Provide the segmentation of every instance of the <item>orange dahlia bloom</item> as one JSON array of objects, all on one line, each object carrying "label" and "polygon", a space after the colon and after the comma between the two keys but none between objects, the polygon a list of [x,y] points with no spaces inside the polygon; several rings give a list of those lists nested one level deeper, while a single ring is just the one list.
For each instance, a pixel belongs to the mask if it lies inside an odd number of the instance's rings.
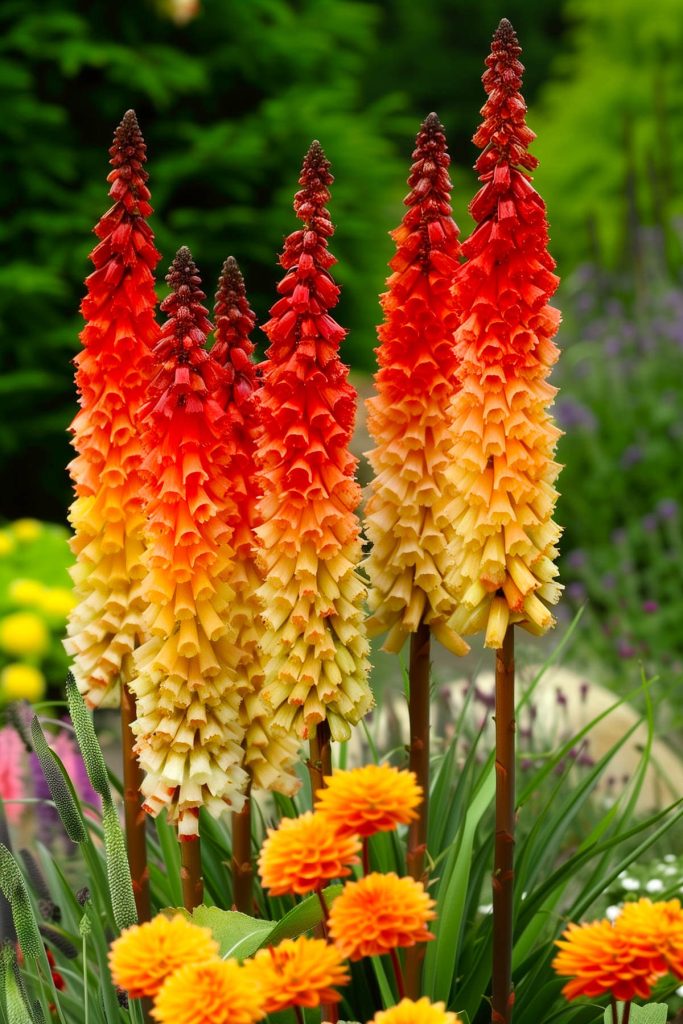
[{"label": "orange dahlia bloom", "polygon": [[259,987],[254,985],[252,975],[234,960],[219,960],[189,964],[181,968],[168,978],[157,997],[151,1014],[159,1024],[253,1024],[264,1016],[264,999]]},{"label": "orange dahlia bloom", "polygon": [[259,869],[263,886],[275,896],[292,893],[303,894],[316,890],[323,882],[348,876],[351,872],[348,865],[358,863],[359,841],[355,836],[338,837],[328,826],[324,818],[311,812],[307,812],[296,818],[282,818],[277,829],[269,829],[259,857]]},{"label": "orange dahlia bloom", "polygon": [[445,514],[451,525],[454,568],[447,581],[460,604],[448,624],[460,634],[486,630],[485,646],[500,648],[509,623],[519,623],[535,633],[544,633],[555,621],[548,606],[557,603],[561,591],[554,562],[560,529],[551,519],[558,494],[553,486],[560,468],[553,458],[559,433],[549,414],[556,390],[546,380],[559,354],[552,340],[560,321],[559,311],[547,304],[558,284],[549,250],[545,204],[532,185],[529,172],[538,164],[527,148],[534,136],[525,123],[526,107],[520,91],[523,68],[518,58],[521,51],[511,24],[504,18],[495,34],[483,81],[489,98],[482,109],[484,121],[473,139],[483,150],[475,166],[484,185],[469,206],[477,227],[461,248],[468,261],[456,272],[453,295],[461,323],[455,333],[458,387],[452,405],[454,440],[448,472],[454,496]]},{"label": "orange dahlia bloom", "polygon": [[570,1000],[581,996],[594,997],[610,992],[616,1000],[627,1002],[637,996],[643,999],[649,998],[653,984],[667,972],[658,953],[651,947],[643,946],[625,931],[617,928],[606,918],[592,923],[570,924],[556,944],[561,949],[551,964],[559,975],[572,978],[561,991]]},{"label": "orange dahlia bloom", "polygon": [[259,950],[251,960],[245,962],[244,967],[251,972],[255,986],[260,987],[265,999],[264,1013],[271,1014],[294,1006],[315,1007],[323,1003],[339,1002],[341,998],[335,987],[346,985],[349,980],[348,970],[343,963],[343,958],[338,949],[321,939],[313,939],[303,936],[294,940],[286,939],[277,946]]},{"label": "orange dahlia bloom", "polygon": [[149,922],[126,929],[112,944],[109,953],[109,965],[114,983],[127,991],[131,998],[155,997],[166,979],[178,969],[188,963],[197,963],[218,958],[219,947],[208,929],[196,926],[180,915],[169,918],[161,914]]},{"label": "orange dahlia bloom", "polygon": [[626,903],[614,924],[615,929],[631,943],[638,956],[648,956],[654,950],[661,959],[660,966],[665,973],[670,973],[679,979],[683,979],[683,909],[678,899],[654,902],[646,898],[642,898],[636,902]]},{"label": "orange dahlia bloom", "polygon": [[355,961],[367,956],[383,955],[398,947],[412,946],[435,937],[427,929],[427,922],[435,918],[434,901],[426,892],[423,885],[410,877],[401,878],[391,873],[371,873],[356,882],[348,883],[331,906],[328,923],[330,935],[344,956]]},{"label": "orange dahlia bloom", "polygon": [[265,579],[260,591],[266,628],[263,647],[266,676],[262,694],[272,711],[272,726],[277,732],[306,738],[311,730],[327,719],[334,740],[343,740],[374,702],[367,681],[369,662],[362,607],[366,591],[356,570],[361,554],[358,517],[353,513],[361,498],[354,474],[357,462],[347,447],[353,430],[356,395],[347,378],[349,370],[339,361],[338,348],[346,333],[327,312],[338,300],[339,291],[328,270],[336,261],[326,246],[334,229],[325,205],[330,197],[330,166],[319,143],[313,141],[304,161],[294,210],[304,226],[287,237],[280,262],[287,273],[278,286],[280,296],[264,329],[269,339],[260,398],[262,427],[257,451],[263,496],[259,509],[262,523],[256,530],[262,543],[261,558]]},{"label": "orange dahlia bloom", "polygon": [[426,996],[416,1001],[405,998],[396,1005],[386,1010],[378,1011],[370,1024],[462,1024],[461,1019],[457,1014],[446,1011],[444,1002],[431,1003]]},{"label": "orange dahlia bloom", "polygon": [[383,764],[365,766],[349,771],[337,771],[325,778],[326,787],[318,790],[315,810],[322,816],[337,835],[349,835],[368,836],[380,831],[391,831],[401,824],[408,824],[417,818],[416,808],[422,803],[423,792],[412,771],[400,771],[394,767]]},{"label": "orange dahlia bloom", "polygon": [[152,211],[145,167],[146,148],[133,110],[127,112],[116,130],[110,154],[113,169],[108,178],[113,205],[94,228],[100,242],[89,255],[96,269],[86,280],[87,294],[80,307],[87,324],[80,335],[83,347],[74,360],[81,409],[70,427],[77,456],[68,466],[77,494],[68,514],[75,533],[70,545],[77,559],[72,571],[77,602],[69,615],[65,648],[74,660],[74,674],[80,691],[91,706],[118,703],[122,663],[143,636],[142,614],[146,605],[141,592],[144,516],[142,508],[140,468],[143,456],[137,421],[152,371],[152,349],[160,333],[155,318],[154,270],[160,258],[147,219]]},{"label": "orange dahlia bloom", "polygon": [[227,809],[241,809],[247,777],[241,765],[243,758],[236,666],[241,659],[228,613],[235,594],[229,582],[233,573],[232,526],[236,508],[230,496],[229,466],[234,446],[228,417],[216,398],[225,373],[204,347],[209,325],[197,269],[187,248],[179,249],[167,278],[172,290],[161,306],[168,317],[154,352],[158,370],[150,386],[151,398],[140,412],[146,455],[143,467],[148,524],[143,593],[149,603],[145,624],[151,638],[135,651],[135,677],[129,685],[136,698],[137,719],[133,726],[140,764],[146,773],[141,787],[146,811],[155,816],[164,806],[183,839],[197,836],[199,808],[205,806],[215,817]]},{"label": "orange dahlia bloom", "polygon": [[368,603],[373,614],[367,623],[370,636],[388,631],[384,650],[399,651],[407,635],[416,631],[423,616],[437,637],[453,652],[462,656],[469,648],[446,624],[456,605],[446,583],[452,555],[445,530],[449,488],[446,475],[452,443],[450,406],[457,384],[453,333],[459,322],[450,288],[460,260],[459,230],[451,217],[449,163],[445,134],[436,114],[429,115],[418,132],[405,203],[409,208],[400,226],[391,233],[398,250],[389,265],[393,271],[381,300],[385,321],[379,329],[378,372],[375,377],[377,395],[367,401],[368,429],[377,447],[367,455],[375,473],[366,510],[366,532],[373,546],[365,565],[370,581]]},{"label": "orange dahlia bloom", "polygon": [[252,359],[254,345],[249,338],[256,321],[248,301],[243,278],[235,258],[227,257],[219,281],[214,312],[215,341],[211,354],[225,371],[221,402],[230,418],[234,442],[234,453],[229,465],[230,490],[235,506],[233,529],[234,564],[230,582],[234,595],[230,608],[230,619],[235,638],[234,643],[241,653],[236,682],[241,698],[240,714],[245,733],[245,764],[256,787],[292,795],[299,789],[300,782],[294,771],[299,744],[295,736],[272,734],[267,707],[260,694],[264,680],[262,604],[257,592],[263,581],[256,559],[257,541],[254,531],[259,522],[257,509],[261,494],[255,459],[257,438],[260,431],[257,369]]}]

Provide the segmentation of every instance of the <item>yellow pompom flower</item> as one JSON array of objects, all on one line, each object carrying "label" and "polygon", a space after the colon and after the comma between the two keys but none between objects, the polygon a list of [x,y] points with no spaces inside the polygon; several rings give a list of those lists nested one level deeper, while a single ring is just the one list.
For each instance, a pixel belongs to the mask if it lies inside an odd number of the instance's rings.
[{"label": "yellow pompom flower", "polygon": [[198,927],[179,914],[170,919],[161,913],[149,922],[126,929],[112,944],[109,953],[109,966],[114,983],[125,990],[131,998],[155,997],[168,977],[185,965],[195,964],[218,959],[219,946],[208,929]]},{"label": "yellow pompom flower", "polygon": [[260,987],[265,999],[264,1011],[268,1014],[296,1006],[315,1007],[323,1003],[338,1002],[341,998],[335,987],[346,985],[350,979],[340,951],[322,939],[313,939],[302,936],[294,940],[285,938],[278,946],[259,950],[251,960],[245,962],[245,969],[251,972],[255,986]]},{"label": "yellow pompom flower", "polygon": [[11,663],[3,668],[0,674],[0,698],[6,702],[21,700],[26,700],[32,703],[40,700],[44,696],[46,685],[45,677],[42,672],[34,666],[20,663]]},{"label": "yellow pompom flower", "polygon": [[42,583],[36,580],[27,578],[16,578],[9,583],[8,590],[8,597],[15,604],[27,606],[39,606],[46,589]]},{"label": "yellow pompom flower", "polygon": [[43,531],[43,527],[40,521],[32,518],[23,518],[15,521],[12,525],[12,530],[16,539],[21,543],[30,543],[37,539]]},{"label": "yellow pompom flower", "polygon": [[416,1001],[405,998],[396,1005],[386,1010],[378,1011],[370,1024],[462,1024],[461,1019],[456,1013],[446,1011],[444,1002],[431,1003],[426,996]]},{"label": "yellow pompom flower", "polygon": [[15,544],[14,540],[11,535],[4,531],[0,531],[0,557],[10,554],[14,550]]},{"label": "yellow pompom flower", "polygon": [[330,936],[343,954],[353,961],[364,957],[383,955],[398,947],[408,947],[435,938],[427,929],[428,922],[435,918],[434,901],[426,892],[423,885],[410,877],[399,878],[394,872],[368,874],[358,881],[347,884],[330,909],[329,920]]},{"label": "yellow pompom flower", "polygon": [[37,606],[48,616],[56,618],[66,618],[76,604],[75,594],[67,588],[61,587],[52,587],[50,588],[43,588],[41,595],[37,602]]},{"label": "yellow pompom flower", "polygon": [[252,1024],[264,1016],[264,997],[259,987],[254,985],[252,975],[234,960],[223,960],[217,959],[208,962],[189,964],[178,970],[168,978],[157,997],[152,1015],[159,1024]]},{"label": "yellow pompom flower", "polygon": [[49,645],[50,639],[48,630],[43,620],[32,612],[17,612],[6,616],[0,620],[0,648],[10,655],[19,656],[39,656],[45,653]]},{"label": "yellow pompom flower", "polygon": [[320,815],[307,812],[296,818],[282,818],[278,829],[269,829],[267,837],[262,846],[259,862],[259,869],[263,885],[274,896],[291,893],[304,894],[314,891],[324,882],[348,876],[351,872],[347,865],[357,863],[360,844],[356,836],[341,837],[335,834]]},{"label": "yellow pompom flower", "polygon": [[422,801],[423,793],[413,772],[403,771],[386,764],[376,765],[371,764],[349,771],[337,771],[331,776],[325,777],[326,787],[317,791],[316,811],[323,816],[337,835],[351,835],[368,836],[380,831],[391,831],[401,824],[408,824],[417,817],[416,808]]}]

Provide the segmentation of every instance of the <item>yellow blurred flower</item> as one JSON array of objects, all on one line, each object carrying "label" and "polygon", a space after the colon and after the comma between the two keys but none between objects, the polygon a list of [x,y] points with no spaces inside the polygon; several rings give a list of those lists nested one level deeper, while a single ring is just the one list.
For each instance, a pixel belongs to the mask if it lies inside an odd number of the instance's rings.
[{"label": "yellow blurred flower", "polygon": [[35,606],[39,605],[46,589],[43,584],[36,580],[27,578],[16,578],[9,583],[8,590],[8,595],[11,601],[16,604],[30,606]]},{"label": "yellow blurred flower", "polygon": [[23,543],[28,543],[37,539],[41,534],[43,530],[43,526],[40,521],[32,518],[23,518],[15,521],[12,525],[12,530],[17,540]]},{"label": "yellow blurred flower", "polygon": [[64,587],[54,587],[50,588],[43,588],[41,596],[37,603],[39,608],[47,615],[54,617],[65,618],[76,605],[76,600],[72,590]]},{"label": "yellow blurred flower", "polygon": [[386,1010],[378,1011],[370,1024],[461,1024],[461,1018],[454,1013],[446,1011],[444,1002],[431,1003],[428,998],[424,997],[416,1001],[405,998],[395,1006]]},{"label": "yellow blurred flower", "polygon": [[32,703],[40,700],[44,695],[46,687],[46,681],[42,672],[34,666],[20,663],[11,663],[3,668],[0,674],[0,698],[6,702],[21,700],[26,700]]},{"label": "yellow blurred flower", "polygon": [[50,642],[49,632],[43,620],[33,612],[17,612],[6,616],[0,620],[0,648],[9,654],[17,656],[32,655],[42,655],[47,649]]},{"label": "yellow blurred flower", "polygon": [[109,954],[109,966],[114,983],[127,991],[131,998],[152,997],[157,995],[165,981],[181,967],[218,958],[218,944],[213,938],[209,929],[199,927],[178,914],[171,919],[160,913],[152,921],[126,929],[112,944]]},{"label": "yellow blurred flower", "polygon": [[13,537],[5,531],[0,531],[0,556],[4,556],[11,553],[15,547],[15,543]]}]

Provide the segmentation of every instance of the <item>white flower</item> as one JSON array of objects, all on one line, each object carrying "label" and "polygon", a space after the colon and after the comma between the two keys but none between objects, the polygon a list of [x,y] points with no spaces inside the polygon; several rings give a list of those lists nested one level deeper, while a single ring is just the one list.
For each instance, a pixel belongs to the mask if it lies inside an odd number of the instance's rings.
[{"label": "white flower", "polygon": [[641,883],[636,879],[628,877],[624,877],[621,884],[623,889],[629,891],[634,891],[640,889]]},{"label": "white flower", "polygon": [[489,904],[483,904],[478,907],[479,913],[486,915],[491,914],[493,910],[493,906],[490,902]]},{"label": "white flower", "polygon": [[610,905],[606,910],[606,916],[612,923],[620,915],[621,911],[621,906],[615,905]]},{"label": "white flower", "polygon": [[663,859],[665,862],[670,863],[674,862],[676,859],[675,855],[671,854],[666,854]]},{"label": "white flower", "polygon": [[654,893],[661,892],[664,888],[664,884],[659,878],[655,878],[650,880],[646,883],[645,888],[648,893]]}]

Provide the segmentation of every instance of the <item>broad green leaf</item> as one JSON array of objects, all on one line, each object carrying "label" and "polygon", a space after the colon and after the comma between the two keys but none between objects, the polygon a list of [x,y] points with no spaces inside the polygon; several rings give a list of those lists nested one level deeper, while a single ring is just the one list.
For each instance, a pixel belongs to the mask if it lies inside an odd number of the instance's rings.
[{"label": "broad green leaf", "polygon": [[[668,1016],[668,1006],[664,1003],[650,1003],[643,1006],[633,1003],[630,1009],[629,1024],[666,1024]],[[617,1003],[616,1007],[618,1020],[618,1024],[623,1024],[626,1003]],[[605,1024],[613,1024],[612,1006],[605,1008],[604,1019]]]},{"label": "broad green leaf", "polygon": [[224,958],[233,957],[240,960],[250,957],[260,948],[267,943],[278,922],[260,920],[236,911],[226,911],[213,907],[198,906],[192,913],[192,921],[199,926],[209,928],[219,945],[220,956]]},{"label": "broad green leaf", "polygon": [[[322,921],[322,910],[319,899],[315,894],[305,899],[286,914],[277,924],[270,937],[272,944],[276,944],[283,939],[296,937],[313,928]],[[328,910],[343,888],[342,884],[335,884],[324,889],[323,894]]]}]

